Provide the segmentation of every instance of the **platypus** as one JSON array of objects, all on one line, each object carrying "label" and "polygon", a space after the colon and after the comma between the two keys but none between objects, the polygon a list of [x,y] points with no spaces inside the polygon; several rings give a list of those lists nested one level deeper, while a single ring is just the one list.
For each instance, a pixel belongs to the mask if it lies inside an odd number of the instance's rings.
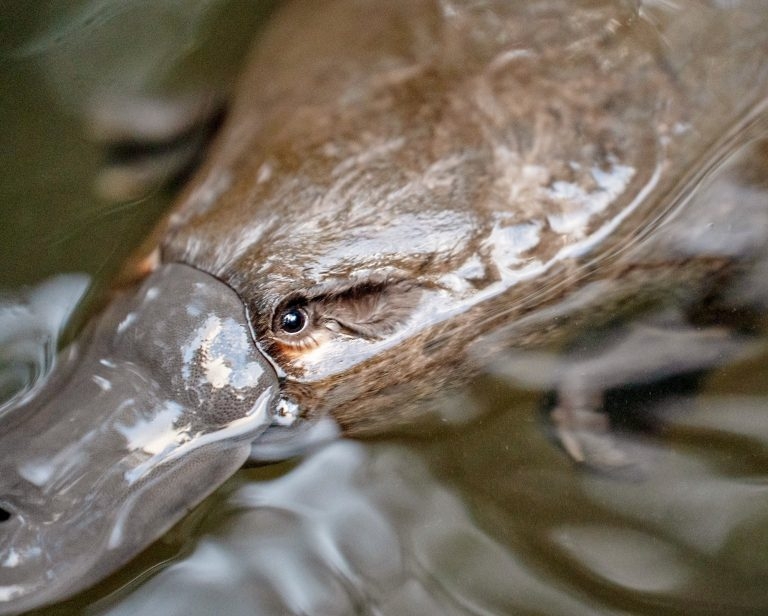
[{"label": "platypus", "polygon": [[[442,406],[454,388],[485,367],[529,349],[562,350],[584,335],[633,319],[642,326],[619,330],[597,359],[539,377],[560,393],[555,412],[561,441],[575,459],[609,465],[615,452],[583,430],[584,417],[599,413],[601,390],[671,372],[705,369],[727,359],[751,328],[732,333],[732,315],[760,314],[767,295],[761,268],[767,210],[764,179],[750,170],[767,168],[768,10],[757,1],[728,4],[704,0],[674,6],[615,0],[452,1],[295,0],[280,7],[254,45],[225,123],[205,160],[162,226],[160,245],[144,281],[120,296],[63,357],[46,384],[1,417],[0,449],[0,614],[22,611],[74,594],[116,569],[167,529],[246,461],[281,458],[330,435],[363,436],[416,426]],[[734,170],[721,180],[716,172],[725,166]]]}]

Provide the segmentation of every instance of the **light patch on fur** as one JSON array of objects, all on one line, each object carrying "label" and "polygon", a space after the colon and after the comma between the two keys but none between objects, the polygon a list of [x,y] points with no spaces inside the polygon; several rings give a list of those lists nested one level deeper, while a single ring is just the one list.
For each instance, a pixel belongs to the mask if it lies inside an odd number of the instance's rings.
[{"label": "light patch on fur", "polygon": [[364,169],[374,161],[402,149],[405,144],[405,138],[400,137],[384,141],[375,144],[356,155],[346,158],[335,167],[330,174],[334,177],[338,177],[345,178],[350,172],[357,173],[360,169]]},{"label": "light patch on fur", "polygon": [[457,267],[455,271],[447,273],[440,277],[437,281],[438,285],[443,288],[451,291],[455,296],[462,296],[474,293],[476,289],[476,283],[480,282],[488,276],[488,271],[486,266],[481,258],[477,254],[473,254],[463,263]]},{"label": "light patch on fur", "polygon": [[603,170],[597,167],[591,168],[591,175],[595,182],[596,190],[588,191],[581,186],[573,182],[555,181],[547,191],[550,198],[557,203],[562,204],[562,212],[555,214],[550,214],[547,218],[549,225],[556,233],[584,237],[591,219],[594,215],[602,212],[612,204],[618,196],[622,194],[635,174],[635,168],[619,164],[612,158],[609,170]]},{"label": "light patch on fur", "polygon": [[171,226],[182,225],[194,216],[206,213],[217,201],[222,194],[231,187],[233,180],[232,175],[227,169],[215,168],[197,187],[188,197],[184,206],[176,209],[170,220]]},{"label": "light patch on fur", "polygon": [[493,261],[501,271],[510,271],[529,262],[522,255],[537,246],[541,239],[541,223],[534,221],[506,226],[497,221],[485,243],[489,250]]},{"label": "light patch on fur", "polygon": [[274,171],[273,165],[269,161],[265,161],[259,168],[257,173],[256,182],[259,184],[263,184],[267,182],[272,178]]}]

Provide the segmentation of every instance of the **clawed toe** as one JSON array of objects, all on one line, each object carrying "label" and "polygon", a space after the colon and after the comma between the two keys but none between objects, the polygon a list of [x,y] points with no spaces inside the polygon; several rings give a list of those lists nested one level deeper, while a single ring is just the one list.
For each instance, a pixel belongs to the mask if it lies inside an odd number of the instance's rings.
[{"label": "clawed toe", "polygon": [[[598,473],[635,480],[641,479],[647,476],[650,467],[658,453],[658,448],[647,442],[638,435],[623,434],[612,430],[608,416],[602,412],[600,404],[589,406],[582,404],[574,405],[572,400],[562,393],[558,393],[558,403],[549,414],[555,438],[563,449],[574,462]],[[594,401],[599,396],[591,396]]]}]

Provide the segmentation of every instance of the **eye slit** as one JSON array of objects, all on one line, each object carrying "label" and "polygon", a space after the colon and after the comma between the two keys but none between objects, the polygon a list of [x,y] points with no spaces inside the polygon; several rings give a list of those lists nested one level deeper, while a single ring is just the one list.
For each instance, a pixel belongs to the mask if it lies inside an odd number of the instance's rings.
[{"label": "eye slit", "polygon": [[305,309],[299,306],[289,306],[282,310],[278,316],[276,323],[277,327],[281,332],[292,335],[296,335],[305,330],[309,322],[309,318]]}]

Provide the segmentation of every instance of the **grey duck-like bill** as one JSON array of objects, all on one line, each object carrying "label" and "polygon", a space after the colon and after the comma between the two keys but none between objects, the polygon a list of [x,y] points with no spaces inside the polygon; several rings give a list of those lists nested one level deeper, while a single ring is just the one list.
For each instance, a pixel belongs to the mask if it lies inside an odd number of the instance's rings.
[{"label": "grey duck-like bill", "polygon": [[228,286],[211,276],[184,264],[170,264],[158,268],[133,294],[113,303],[77,345],[64,355],[40,393],[0,417],[0,614],[21,612],[68,596],[98,581],[145,548],[238,469],[248,458],[252,441],[268,427],[278,380],[273,370],[253,342],[242,302]]}]

